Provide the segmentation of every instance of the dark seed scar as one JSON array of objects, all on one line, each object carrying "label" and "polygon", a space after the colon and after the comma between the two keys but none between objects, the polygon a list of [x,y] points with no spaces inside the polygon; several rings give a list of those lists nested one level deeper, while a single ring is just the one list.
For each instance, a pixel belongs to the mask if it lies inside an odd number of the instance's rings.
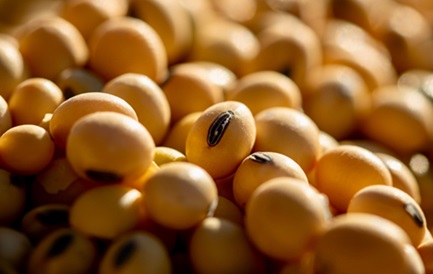
[{"label": "dark seed scar", "polygon": [[55,240],[46,254],[46,257],[49,258],[57,256],[63,253],[72,243],[74,239],[74,235],[70,233],[62,235]]},{"label": "dark seed scar", "polygon": [[134,241],[130,240],[129,240],[120,247],[117,252],[114,258],[114,265],[116,268],[120,267],[125,264],[132,255],[137,248],[137,246]]},{"label": "dark seed scar", "polygon": [[258,163],[268,163],[272,161],[272,157],[265,153],[261,152],[256,152],[252,154],[251,153],[250,157],[252,160]]},{"label": "dark seed scar", "polygon": [[227,111],[219,115],[214,121],[209,128],[207,138],[207,142],[210,147],[216,146],[220,141],[224,133],[231,121],[234,115],[235,114],[231,111]]},{"label": "dark seed scar", "polygon": [[411,204],[405,204],[404,207],[405,211],[410,215],[418,227],[423,227],[424,223],[423,219],[420,212],[418,211],[416,207]]}]

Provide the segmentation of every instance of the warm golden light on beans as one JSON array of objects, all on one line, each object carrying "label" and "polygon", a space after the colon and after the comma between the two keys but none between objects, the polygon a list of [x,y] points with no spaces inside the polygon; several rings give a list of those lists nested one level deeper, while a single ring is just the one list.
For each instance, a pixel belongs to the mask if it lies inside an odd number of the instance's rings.
[{"label": "warm golden light on beans", "polygon": [[372,185],[392,185],[392,178],[390,173],[385,164],[372,152],[364,148],[352,145],[341,145],[337,147],[329,150],[320,157],[315,168],[315,185],[317,189],[327,195],[332,205],[340,212],[345,212],[351,200],[355,193],[367,186]]},{"label": "warm golden light on beans", "polygon": [[[304,88],[307,75],[309,71],[319,66],[322,61],[322,49],[319,37],[310,27],[293,14],[286,13],[283,20],[277,20],[263,28],[256,36],[260,44],[260,49],[256,57],[253,61],[253,67],[255,71],[270,70],[277,71],[285,74],[291,78],[301,89]],[[290,32],[286,31],[288,27],[292,30]]]},{"label": "warm golden light on beans", "polygon": [[261,71],[248,74],[238,80],[232,89],[228,93],[228,99],[244,103],[251,111],[254,115],[263,110],[272,107],[287,107],[296,109],[300,109],[302,105],[302,99],[301,92],[296,84],[287,76],[281,73],[274,71]]},{"label": "warm golden light on beans", "polygon": [[55,146],[48,131],[41,127],[35,125],[25,124],[9,128],[0,138],[0,161],[2,166],[12,172],[24,175],[33,175],[43,170],[49,164],[52,159],[54,154]]},{"label": "warm golden light on beans", "polygon": [[416,69],[412,69],[405,72],[401,74],[396,85],[401,86],[407,86],[415,88],[419,92],[424,95],[431,100],[433,99],[433,71],[429,70]]},{"label": "warm golden light on beans", "polygon": [[46,18],[42,18],[30,22],[26,22],[18,32],[19,49],[22,55],[24,60],[29,67],[31,74],[35,77],[41,77],[53,80],[65,69],[71,67],[81,67],[88,61],[89,55],[89,50],[84,39],[78,30],[70,23],[64,19],[55,16]]},{"label": "warm golden light on beans", "polygon": [[322,130],[339,140],[349,137],[357,131],[361,122],[369,112],[371,105],[370,93],[363,79],[357,71],[347,66],[339,65],[327,65],[319,68],[309,74],[307,78],[309,87],[304,97],[304,108],[305,112],[317,125]]},{"label": "warm golden light on beans", "polygon": [[43,117],[39,124],[36,124],[39,126],[43,128],[49,132],[49,124],[51,120],[52,116],[52,113],[46,113]]},{"label": "warm golden light on beans", "polygon": [[304,181],[307,186],[308,184],[308,180],[306,174],[296,162],[284,154],[273,152],[255,152],[245,158],[237,169],[234,175],[232,188],[234,197],[236,202],[240,207],[244,208],[255,189],[263,183],[270,179],[278,177],[292,177]]},{"label": "warm golden light on beans", "polygon": [[125,100],[133,108],[137,115],[139,122],[144,125],[152,136],[156,144],[160,144],[164,138],[169,129],[171,118],[171,113],[169,103],[165,95],[159,86],[152,80],[148,77],[142,74],[132,73],[127,73],[119,76],[106,83],[103,89],[103,92],[115,95]]},{"label": "warm golden light on beans", "polygon": [[192,20],[193,26],[193,30],[196,31],[200,28],[201,24],[203,24],[209,21],[209,20],[213,20],[218,15],[215,11],[212,5],[209,1],[199,1],[181,0],[181,2],[185,8],[186,8],[190,15],[190,19]]},{"label": "warm golden light on beans", "polygon": [[424,93],[428,96],[430,96],[430,83],[429,85],[430,80],[433,75],[431,71],[423,69],[411,69],[402,73],[399,76],[397,83],[398,86],[406,86],[413,87]]},{"label": "warm golden light on beans", "polygon": [[413,4],[407,5],[396,3],[388,5],[387,9],[384,9],[383,16],[384,20],[380,20],[379,23],[374,25],[374,35],[381,41],[382,41],[389,51],[393,65],[398,72],[402,73],[410,69],[419,68],[431,69],[433,60],[430,56],[429,50],[432,48],[425,45],[424,41],[429,41],[431,26],[428,21],[428,16],[424,17],[420,11],[415,9]]},{"label": "warm golden light on beans", "polygon": [[253,151],[274,151],[285,155],[289,157],[299,164],[306,174],[312,169],[321,153],[321,149],[319,141],[319,130],[314,122],[305,114],[298,110],[285,107],[272,107],[258,113],[254,116],[257,132],[256,140],[254,146]]},{"label": "warm golden light on beans", "polygon": [[65,148],[70,129],[77,120],[87,114],[99,111],[111,111],[121,113],[137,120],[137,115],[132,107],[124,100],[117,96],[100,92],[87,92],[75,96],[65,101],[58,106],[53,113],[49,127],[51,136],[58,147],[63,149]]},{"label": "warm golden light on beans", "polygon": [[433,274],[433,34],[433,0],[64,0],[0,0],[0,274],[185,274]]},{"label": "warm golden light on beans", "polygon": [[210,79],[207,70],[199,64],[195,63],[182,63],[175,66],[171,67],[169,76],[162,86],[162,89],[170,105],[172,122],[176,122],[188,114],[195,112],[203,111],[207,108],[224,100],[224,93],[221,87],[213,83]]},{"label": "warm golden light on beans", "polygon": [[427,230],[425,217],[423,212],[420,207],[413,198],[401,190],[391,186],[379,185],[373,185],[365,187],[355,194],[348,205],[347,212],[350,213],[357,212],[374,214],[387,219],[399,225],[407,234],[411,240],[413,245],[416,247],[423,241],[425,234]]},{"label": "warm golden light on beans", "polygon": [[377,152],[376,154],[385,164],[389,170],[391,174],[393,183],[391,184],[395,187],[407,193],[419,204],[421,203],[421,196],[419,184],[415,176],[408,166],[404,162],[393,156],[385,153]]},{"label": "warm golden light on beans", "polygon": [[[368,10],[368,1],[360,2],[351,0],[349,1],[344,1],[334,0],[331,7],[335,15],[336,19],[342,19],[349,22],[354,23],[366,32],[373,32],[375,20],[379,20],[382,13],[370,13]],[[378,5],[377,8],[379,12],[384,12],[383,8],[387,8],[393,2],[384,1],[382,5]]]},{"label": "warm golden light on beans", "polygon": [[75,27],[87,41],[97,26],[106,20],[117,17],[126,16],[128,9],[128,1],[126,0],[66,0],[60,11],[60,16],[75,26]]},{"label": "warm golden light on beans", "polygon": [[[192,54],[189,60],[196,61],[204,61],[217,63],[227,68],[239,77],[247,74],[253,71],[251,64],[260,50],[260,45],[258,40],[251,30],[244,26],[230,21],[210,17],[206,23],[196,31],[196,37],[194,41]],[[222,32],[226,35],[221,35]]]},{"label": "warm golden light on beans", "polygon": [[139,179],[145,174],[153,159],[155,145],[151,136],[147,129],[136,120],[126,115],[115,112],[105,112],[101,111],[86,115],[78,120],[72,127],[68,139],[66,147],[66,156],[75,172],[81,177],[92,181],[104,183],[123,183],[127,184]]},{"label": "warm golden light on beans", "polygon": [[[382,54],[383,54],[383,57],[389,57],[389,52],[386,46],[378,40],[374,38],[373,34],[358,24],[350,21],[344,20],[334,19],[327,22],[327,23],[324,29],[323,37],[322,39],[328,44],[337,43],[337,44],[345,41],[350,42],[352,39],[352,42],[357,42],[361,45],[371,46]],[[391,60],[387,60],[385,64],[388,69],[392,68],[392,66],[389,66]],[[384,75],[376,75],[376,77],[380,77]],[[347,36],[342,36],[342,34],[347,34]]]},{"label": "warm golden light on beans", "polygon": [[329,212],[322,201],[319,197],[319,193],[304,182],[296,178],[284,177],[277,177],[269,180],[265,182],[256,189],[251,196],[246,208],[245,219],[246,230],[251,240],[260,251],[272,258],[284,261],[294,260],[298,258],[308,251],[313,249],[315,242],[325,227],[329,217]]},{"label": "warm golden light on beans", "polygon": [[352,214],[344,214],[336,217],[332,220],[324,233],[319,237],[314,255],[314,273],[345,273],[362,274],[369,273],[374,274],[425,273],[421,259],[416,250],[410,243],[406,233],[398,226],[390,221],[374,215],[363,213],[354,213]]},{"label": "warm golden light on beans", "polygon": [[0,95],[6,100],[8,100],[10,95],[15,87],[27,76],[27,73],[23,57],[17,46],[18,43],[13,36],[9,35],[0,36],[0,82],[2,83],[2,87],[0,91]]},{"label": "warm golden light on beans", "polygon": [[191,128],[186,141],[186,156],[188,161],[196,164],[202,167],[214,178],[222,178],[232,174],[245,157],[251,153],[256,136],[256,129],[251,111],[243,103],[232,101],[225,101],[216,104],[206,109],[196,121]]},{"label": "warm golden light on beans", "polygon": [[[367,85],[369,90],[371,91],[381,86],[393,84],[397,79],[397,73],[389,57],[389,53],[386,47],[381,43],[376,40],[365,31],[359,34],[350,30],[351,24],[348,25],[339,21],[332,20],[327,26],[322,39],[324,64],[340,64],[348,66],[356,70],[362,77]],[[345,35],[348,33],[352,33],[352,35]]]},{"label": "warm golden light on beans", "polygon": [[165,139],[164,140],[163,145],[169,147],[173,148],[184,154],[185,154],[185,150],[186,140],[188,135],[191,128],[202,112],[200,110],[199,112],[195,112],[188,114],[172,125],[169,130]]},{"label": "warm golden light on beans", "polygon": [[149,167],[146,171],[144,175],[137,180],[136,180],[129,182],[124,183],[124,185],[130,186],[140,191],[141,191],[148,178],[152,175],[158,170],[159,170],[159,166],[157,165],[155,161],[152,161]]},{"label": "warm golden light on beans", "polygon": [[192,163],[184,162],[173,162],[162,165],[159,170],[149,177],[145,184],[142,192],[144,204],[151,218],[157,223],[169,228],[180,230],[192,228],[205,218],[212,215],[217,205],[218,199],[217,189],[213,179],[204,169]]},{"label": "warm golden light on beans", "polygon": [[263,263],[260,259],[257,252],[253,247],[242,227],[228,220],[210,217],[203,220],[193,231],[190,239],[189,246],[190,251],[189,254],[193,267],[198,274],[240,273],[238,274],[257,273],[264,273]]},{"label": "warm golden light on beans", "polygon": [[155,30],[142,20],[133,17],[123,16],[125,17],[111,18],[98,25],[89,38],[90,61],[90,67],[108,81],[120,75],[128,72],[145,74],[155,82],[160,83],[165,80],[167,73],[167,58],[163,43]]},{"label": "warm golden light on beans", "polygon": [[327,133],[323,131],[320,131],[319,134],[319,142],[322,149],[321,148],[322,153],[323,153],[329,150],[329,149],[337,147],[340,143],[333,137]]},{"label": "warm golden light on beans", "polygon": [[230,69],[220,64],[214,62],[204,61],[194,61],[190,63],[201,65],[200,66],[204,68],[209,79],[212,83],[218,86],[223,90],[224,94],[224,98],[227,99],[229,91],[235,84],[237,77]]},{"label": "warm golden light on beans", "polygon": [[70,223],[73,228],[90,236],[105,239],[113,239],[121,235],[126,232],[134,229],[141,217],[141,205],[143,197],[140,191],[131,187],[118,184],[97,187],[82,194],[72,205],[70,209]]},{"label": "warm golden light on beans", "polygon": [[[217,12],[220,15],[224,18],[227,18],[228,20],[240,23],[246,23],[253,18],[256,12],[257,6],[261,5],[255,1],[247,0],[235,1],[225,0],[221,1],[215,0],[210,0],[210,4]],[[270,6],[270,3],[265,4]]]},{"label": "warm golden light on beans", "polygon": [[160,166],[167,163],[178,161],[187,161],[186,157],[184,154],[173,148],[162,146],[156,146],[154,152],[154,157],[153,159],[155,163],[159,166]]},{"label": "warm golden light on beans", "polygon": [[182,3],[175,0],[146,0],[144,1],[132,1],[132,5],[136,12],[136,16],[150,25],[158,34],[163,42],[169,64],[174,64],[185,58],[190,51],[194,40],[193,25],[189,13]]},{"label": "warm golden light on beans", "polygon": [[52,113],[64,100],[63,91],[53,82],[44,78],[29,78],[20,83],[14,90],[11,95],[9,101],[9,109],[11,113],[14,125],[29,124],[38,125],[43,119],[46,113]]},{"label": "warm golden light on beans", "polygon": [[433,107],[429,99],[413,88],[393,85],[381,87],[375,90],[372,95],[372,111],[366,118],[362,126],[362,130],[367,138],[374,140],[387,146],[400,153],[406,154],[415,152],[426,149],[431,142],[433,134]]}]

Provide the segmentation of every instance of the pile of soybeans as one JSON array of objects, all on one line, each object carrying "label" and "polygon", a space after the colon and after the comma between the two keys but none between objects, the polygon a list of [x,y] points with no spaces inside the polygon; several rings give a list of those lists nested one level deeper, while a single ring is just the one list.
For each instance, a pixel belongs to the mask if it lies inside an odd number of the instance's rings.
[{"label": "pile of soybeans", "polygon": [[0,1],[0,274],[337,274],[433,274],[433,0],[49,0],[15,1]]}]

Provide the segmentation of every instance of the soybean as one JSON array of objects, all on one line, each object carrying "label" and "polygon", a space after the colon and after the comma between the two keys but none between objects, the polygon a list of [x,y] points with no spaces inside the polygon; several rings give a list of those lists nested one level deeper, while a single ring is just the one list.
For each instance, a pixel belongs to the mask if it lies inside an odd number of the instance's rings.
[{"label": "soybean", "polygon": [[126,101],[117,96],[111,94],[99,92],[85,92],[87,93],[80,94],[70,98],[59,105],[53,112],[49,126],[49,130],[52,137],[57,146],[62,149],[65,148],[70,129],[77,120],[85,115],[98,111],[112,111],[121,113],[131,117],[136,120],[138,119],[135,111]]},{"label": "soybean", "polygon": [[13,91],[9,100],[9,109],[11,113],[14,125],[29,124],[39,125],[44,117],[46,113],[52,113],[64,100],[63,91],[53,82],[44,78],[29,78],[20,83]]},{"label": "soybean", "polygon": [[328,210],[320,200],[318,192],[303,181],[295,178],[285,177],[276,177],[265,182],[256,189],[251,196],[246,208],[245,219],[246,230],[251,240],[258,249],[266,255],[278,260],[287,261],[295,260],[304,254],[314,248],[314,244],[325,228],[330,216]]},{"label": "soybean", "polygon": [[20,225],[21,230],[32,242],[34,244],[39,242],[51,233],[57,230],[70,227],[69,222],[69,211],[70,207],[68,205],[60,204],[47,204],[40,206],[36,206],[24,214],[21,220]]},{"label": "soybean", "polygon": [[54,155],[55,145],[48,131],[43,128],[36,125],[26,124],[15,126],[6,131],[0,138],[0,157],[3,167],[7,168],[10,171],[22,175],[34,175],[41,171],[48,166]]},{"label": "soybean", "polygon": [[187,160],[202,167],[214,178],[222,178],[232,174],[236,169],[244,158],[251,153],[256,137],[256,127],[254,123],[254,118],[250,110],[242,103],[234,101],[225,101],[213,105],[205,110],[195,122],[191,128],[187,138],[185,147]]},{"label": "soybean", "polygon": [[236,203],[242,208],[244,208],[253,192],[263,183],[270,179],[277,177],[292,177],[304,181],[307,186],[308,184],[308,180],[306,174],[299,165],[291,158],[283,154],[269,151],[270,152],[254,152],[245,158],[235,172],[232,185],[233,193]]},{"label": "soybean", "polygon": [[182,230],[192,228],[208,216],[212,216],[218,202],[218,196],[215,182],[209,174],[202,168],[192,163],[186,162],[173,162],[165,164],[147,180],[142,191],[143,195],[143,201],[150,218],[160,225],[173,229]]},{"label": "soybean", "polygon": [[[398,226],[390,221],[374,215],[363,213],[354,213],[352,214],[345,214],[335,217],[324,233],[319,237],[314,254],[315,258],[314,263],[314,272],[327,271],[331,273],[351,273],[355,274],[368,273],[376,274],[407,273],[425,273],[423,264],[421,259],[415,248],[410,244],[410,240],[405,232]],[[356,249],[356,252],[351,250]]]},{"label": "soybean", "polygon": [[102,239],[113,239],[129,231],[133,230],[142,218],[142,194],[138,190],[131,187],[119,184],[107,185],[95,188],[84,193],[71,205],[69,219],[71,227],[88,235]]},{"label": "soybean", "polygon": [[[105,112],[101,111],[87,115],[81,118],[72,126],[66,146],[66,156],[74,171],[81,177],[92,181],[106,183],[130,183],[141,178],[145,174],[153,159],[155,145],[149,132],[144,126],[134,119],[125,115],[115,112]],[[105,149],[110,146],[109,150]]]},{"label": "soybean", "polygon": [[90,270],[96,258],[96,248],[93,242],[88,238],[82,234],[73,230],[65,228],[54,232],[45,237],[32,251],[30,255],[27,270],[29,274],[36,274],[42,272],[48,274],[58,274],[67,272],[81,274],[88,273]]},{"label": "soybean", "polygon": [[319,141],[319,130],[316,124],[304,113],[299,110],[285,107],[271,107],[256,114],[254,117],[257,133],[253,151],[274,151],[288,156],[301,166],[305,173],[311,172],[321,153],[321,149]]},{"label": "soybean", "polygon": [[406,193],[401,190],[391,186],[377,185],[372,185],[362,189],[354,195],[349,204],[347,210],[348,213],[357,212],[368,213],[377,215],[387,219],[399,225],[407,234],[410,238],[413,245],[417,247],[423,240],[427,231],[425,216],[421,209],[414,199]]},{"label": "soybean", "polygon": [[169,102],[167,98],[159,86],[152,80],[148,77],[142,74],[132,73],[125,73],[111,80],[105,84],[102,91],[109,94],[115,95],[125,100],[133,108],[137,115],[138,121],[143,124],[152,136],[155,144],[160,144],[169,130],[171,119],[171,112]]},{"label": "soybean", "polygon": [[352,145],[340,145],[337,147],[329,150],[320,157],[315,168],[315,185],[319,191],[327,195],[332,205],[340,212],[345,212],[353,196],[360,190],[370,185],[383,185],[392,186],[392,177],[386,165],[372,152],[364,148]]},{"label": "soybean", "polygon": [[99,274],[130,273],[170,274],[173,271],[168,251],[162,242],[154,235],[147,232],[139,231],[127,233],[116,239],[108,248],[101,261],[99,268]]}]

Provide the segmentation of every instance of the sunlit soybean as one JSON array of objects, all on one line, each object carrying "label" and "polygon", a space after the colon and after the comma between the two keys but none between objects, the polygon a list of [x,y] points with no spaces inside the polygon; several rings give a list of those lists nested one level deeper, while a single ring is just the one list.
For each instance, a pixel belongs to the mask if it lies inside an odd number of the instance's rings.
[{"label": "sunlit soybean", "polygon": [[256,129],[251,111],[243,103],[232,101],[225,101],[216,104],[206,109],[196,121],[193,125],[188,135],[186,142],[186,154],[187,160],[202,167],[214,178],[221,178],[232,174],[245,157],[251,153],[256,136]]}]

